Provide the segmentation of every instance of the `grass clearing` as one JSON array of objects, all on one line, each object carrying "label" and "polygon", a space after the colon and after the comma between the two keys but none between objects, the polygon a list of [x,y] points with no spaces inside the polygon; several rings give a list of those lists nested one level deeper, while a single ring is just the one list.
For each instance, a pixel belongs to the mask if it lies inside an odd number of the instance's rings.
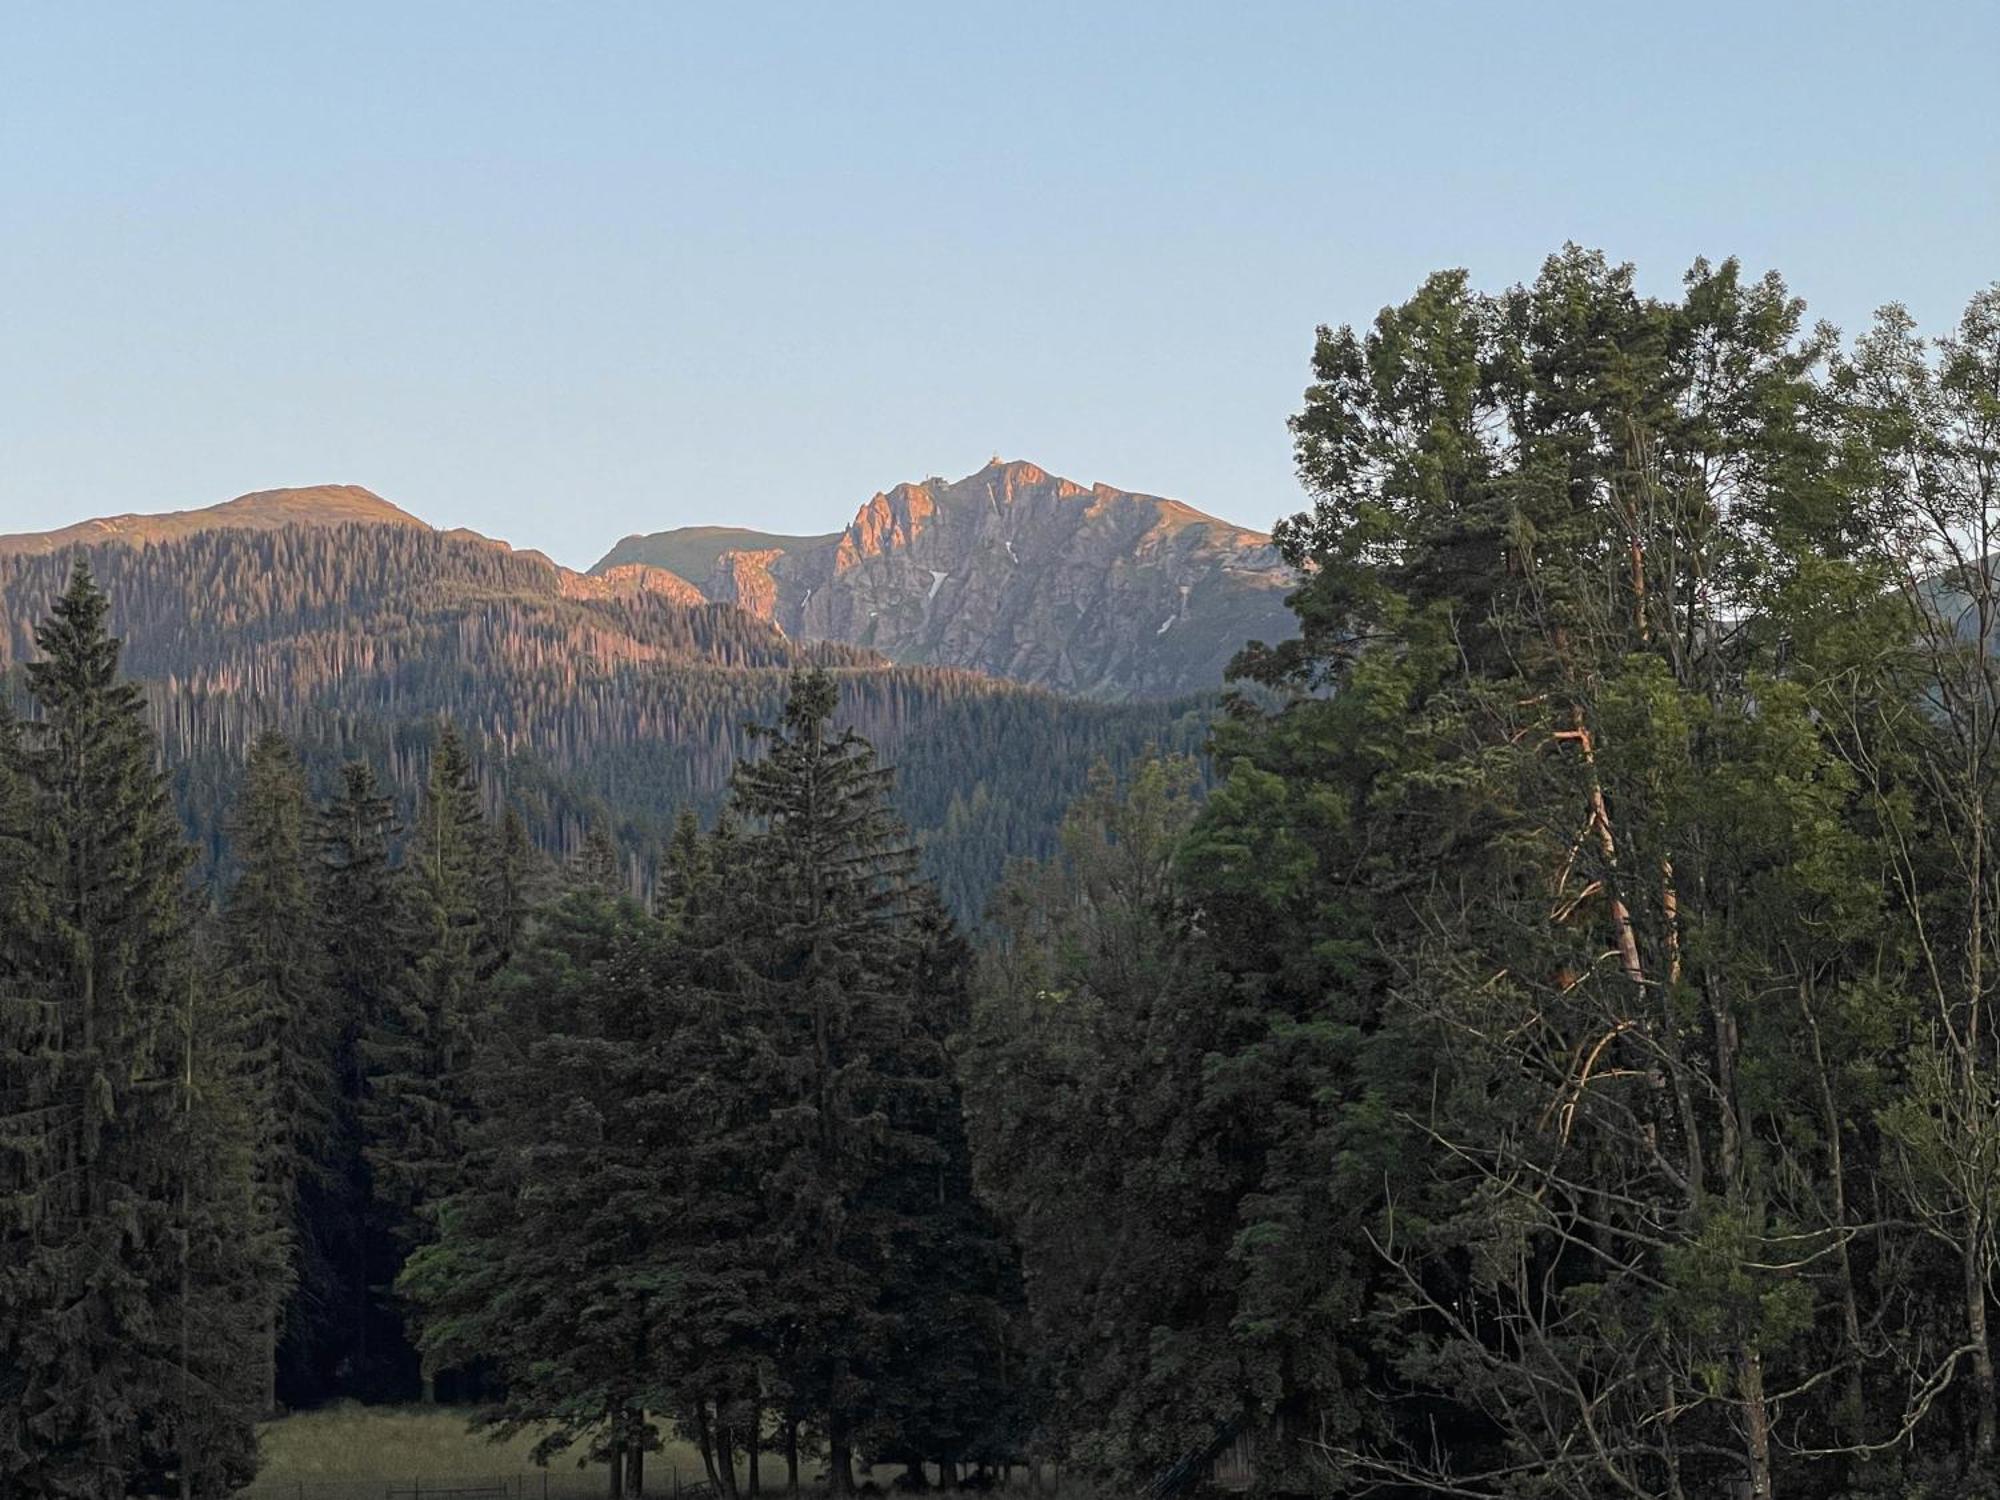
[{"label": "grass clearing", "polygon": [[[386,1495],[511,1481],[505,1489],[519,1500],[538,1500],[543,1493],[565,1500],[596,1500],[608,1485],[604,1465],[578,1465],[575,1449],[554,1459],[544,1471],[528,1457],[540,1433],[527,1431],[501,1443],[469,1428],[473,1409],[436,1406],[368,1406],[344,1401],[324,1408],[295,1413],[259,1426],[263,1465],[243,1500],[385,1500]],[[661,1449],[646,1456],[647,1494],[669,1500],[675,1493],[675,1477],[688,1484],[705,1478],[701,1456],[692,1444],[668,1436]],[[782,1454],[766,1454],[759,1465],[766,1497],[783,1500],[787,1474]],[[819,1490],[820,1462],[809,1456],[802,1462],[802,1479],[813,1492]],[[859,1475],[886,1487],[901,1470],[894,1465]],[[1025,1497],[1029,1489],[1023,1483],[1014,1492]]]},{"label": "grass clearing", "polygon": [[[514,1475],[536,1470],[529,1456],[539,1434],[529,1431],[501,1443],[468,1429],[472,1410],[448,1407],[371,1407],[349,1402],[289,1415],[260,1426],[263,1465],[254,1488],[263,1491],[334,1481],[429,1481]],[[700,1456],[692,1445],[669,1438],[661,1452],[648,1455],[649,1490],[671,1495],[674,1468],[688,1481],[703,1476]],[[551,1474],[577,1474],[579,1469],[574,1450],[551,1461]],[[768,1458],[759,1466],[767,1483],[783,1486],[784,1465]],[[603,1475],[602,1465],[590,1465],[580,1472]]]}]

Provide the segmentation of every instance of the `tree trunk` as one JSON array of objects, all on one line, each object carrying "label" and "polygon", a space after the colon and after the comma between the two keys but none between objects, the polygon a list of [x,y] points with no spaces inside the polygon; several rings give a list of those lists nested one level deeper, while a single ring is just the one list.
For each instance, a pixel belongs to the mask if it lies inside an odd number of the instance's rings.
[{"label": "tree trunk", "polygon": [[[1737,1018],[1727,1002],[1704,985],[1715,1033],[1716,1081],[1721,1100],[1718,1154],[1724,1189],[1731,1204],[1745,1210],[1752,1207],[1744,1172],[1737,1064],[1740,1054],[1740,1032]],[[1738,1397],[1742,1412],[1748,1500],[1773,1500],[1770,1452],[1770,1419],[1764,1387],[1761,1349],[1747,1336],[1739,1341],[1736,1357]],[[1759,1213],[1752,1222],[1762,1223]]]},{"label": "tree trunk", "polygon": [[747,1494],[752,1497],[761,1497],[760,1463],[761,1459],[763,1410],[760,1402],[753,1402],[746,1434],[747,1460]]},{"label": "tree trunk", "polygon": [[608,1492],[612,1500],[623,1500],[623,1434],[619,1419],[615,1414],[612,1420],[613,1434],[610,1440],[607,1471],[608,1481]]},{"label": "tree trunk", "polygon": [[694,1409],[698,1450],[702,1459],[708,1482],[720,1493],[721,1483],[714,1458],[711,1425],[709,1421],[707,1401],[696,1402]]},{"label": "tree trunk", "polygon": [[1975,1212],[1963,1253],[1968,1341],[1972,1347],[1977,1404],[1976,1452],[1981,1460],[1990,1460],[1996,1450],[1996,1411],[2000,1411],[2000,1397],[1996,1397],[1996,1378],[1987,1319],[1987,1290],[1980,1249],[1986,1230],[1982,1215]]},{"label": "tree trunk", "polygon": [[786,1423],[785,1454],[786,1459],[788,1494],[796,1500],[800,1489],[799,1454],[799,1421],[796,1416],[787,1415]]},{"label": "tree trunk", "polygon": [[1773,1500],[1774,1495],[1770,1449],[1769,1421],[1764,1389],[1761,1353],[1754,1346],[1745,1344],[1738,1357],[1738,1383],[1743,1405],[1748,1488],[1746,1500]]},{"label": "tree trunk", "polygon": [[268,1309],[265,1316],[263,1385],[262,1404],[264,1417],[269,1418],[277,1416],[276,1388],[279,1338],[279,1321],[275,1307]]},{"label": "tree trunk", "polygon": [[844,1418],[830,1416],[828,1434],[829,1466],[829,1492],[837,1496],[852,1495],[855,1488],[853,1476],[851,1439]]},{"label": "tree trunk", "polygon": [[632,1413],[628,1430],[630,1438],[626,1474],[626,1494],[636,1500],[644,1495],[644,1412]]},{"label": "tree trunk", "polygon": [[1863,1441],[1867,1430],[1865,1391],[1861,1367],[1863,1344],[1859,1306],[1848,1243],[1849,1213],[1845,1195],[1845,1162],[1840,1120],[1817,1023],[1806,986],[1801,987],[1801,1007],[1811,1041],[1823,1123],[1828,1143],[1828,1175],[1837,1236],[1836,1265],[1841,1295],[1843,1325],[1848,1361],[1844,1380],[1847,1429],[1853,1441]]},{"label": "tree trunk", "polygon": [[1596,832],[1605,868],[1604,887],[1613,936],[1624,974],[1635,986],[1645,986],[1645,977],[1630,911],[1617,889],[1618,865],[1617,847],[1606,800],[1595,767],[1593,737],[1586,723],[1581,703],[1572,707],[1572,729],[1555,733],[1555,740],[1573,740],[1578,744],[1581,757],[1590,770],[1589,807],[1591,828]]},{"label": "tree trunk", "polygon": [[734,1430],[731,1425],[722,1419],[720,1403],[718,1403],[718,1415],[715,1427],[716,1463],[723,1480],[723,1494],[730,1500],[738,1500],[739,1490],[735,1461],[736,1443]]}]

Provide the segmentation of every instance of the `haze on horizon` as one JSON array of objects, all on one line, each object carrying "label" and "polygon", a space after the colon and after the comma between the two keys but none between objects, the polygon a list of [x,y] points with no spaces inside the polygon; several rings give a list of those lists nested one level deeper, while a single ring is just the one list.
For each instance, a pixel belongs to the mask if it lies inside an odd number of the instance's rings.
[{"label": "haze on horizon", "polygon": [[1667,289],[1697,254],[1780,270],[1812,310],[1853,332],[1890,296],[1938,333],[1997,271],[2000,152],[1989,95],[2000,8],[1933,3],[1874,11],[1775,1],[1640,9],[1274,4],[961,7],[117,6],[9,9],[0,71],[0,532],[52,529],[97,514],[191,508],[283,484],[360,483],[439,526],[468,526],[584,567],[624,534],[709,522],[823,532],[893,482],[970,473],[996,451],[1080,480],[1164,494],[1254,527],[1298,506],[1284,418],[1297,407],[1315,323],[1365,320],[1438,266],[1467,265],[1484,286],[1522,279],[1566,237],[1636,262],[1649,285]]}]

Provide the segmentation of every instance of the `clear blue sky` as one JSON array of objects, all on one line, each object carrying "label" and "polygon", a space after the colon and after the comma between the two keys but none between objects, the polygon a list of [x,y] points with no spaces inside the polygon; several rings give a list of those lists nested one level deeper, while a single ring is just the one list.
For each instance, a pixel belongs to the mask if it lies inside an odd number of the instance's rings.
[{"label": "clear blue sky", "polygon": [[0,530],[49,527],[97,513],[204,505],[252,488],[325,481],[362,482],[439,524],[474,526],[583,565],[624,533],[702,521],[830,530],[874,490],[906,478],[970,472],[996,450],[1080,478],[1163,492],[1256,525],[1297,507],[1287,434],[1316,323],[1364,320],[1437,266],[1466,265],[1489,286],[1523,279],[1565,238],[1608,249],[1665,290],[1697,253],[1781,269],[1816,312],[1852,329],[1892,297],[1938,329],[2000,271],[2000,4],[1678,3],[1032,4],[436,3],[63,4],[0,0]]}]

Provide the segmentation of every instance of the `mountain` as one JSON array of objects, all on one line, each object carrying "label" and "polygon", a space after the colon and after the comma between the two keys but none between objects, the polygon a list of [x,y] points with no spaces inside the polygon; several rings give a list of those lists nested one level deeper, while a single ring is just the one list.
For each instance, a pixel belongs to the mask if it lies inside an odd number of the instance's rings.
[{"label": "mountain", "polygon": [[[322,485],[251,492],[210,507],[158,514],[129,514],[90,520],[49,532],[0,535],[0,557],[63,554],[105,546],[145,547],[179,541],[214,532],[274,532],[292,528],[387,527],[432,534],[429,524],[368,490],[356,485]],[[601,566],[588,575],[560,566],[538,551],[522,551],[473,531],[458,529],[438,534],[522,559],[532,568],[544,570],[562,597],[601,600],[643,594],[658,595],[689,606],[707,602],[704,595],[675,571],[639,563]]]},{"label": "mountain", "polygon": [[385,525],[428,530],[427,524],[362,487],[351,485],[324,485],[255,492],[207,508],[159,514],[132,514],[89,520],[51,532],[0,535],[0,556],[68,551],[74,547],[116,543],[135,546],[173,541],[207,531],[226,530],[269,531],[291,526]]},{"label": "mountain", "polygon": [[[791,536],[728,526],[699,526],[623,538],[585,574],[470,531],[439,533],[542,569],[549,587],[566,599],[601,602],[644,594],[688,606],[731,604],[796,640],[862,645],[899,664],[955,667],[1100,700],[1166,699],[1217,689],[1234,654],[1249,640],[1287,637],[1294,623],[1283,602],[1294,581],[1266,535],[1216,519],[1176,500],[1062,479],[1030,463],[995,461],[965,479],[902,484],[870,498],[841,532]],[[215,533],[269,533],[294,528],[379,527],[432,535],[425,522],[358,485],[262,490],[204,509],[103,518],[44,533],[0,537],[0,557],[64,553],[76,547],[157,546]]]},{"label": "mountain", "polygon": [[1216,688],[1236,650],[1251,639],[1278,640],[1292,633],[1293,621],[1283,601],[1295,581],[1266,535],[1219,520],[1178,501],[1059,478],[1031,463],[996,461],[956,483],[934,478],[875,494],[842,532],[803,538],[709,526],[626,537],[591,572],[642,562],[670,570],[716,601],[736,604],[794,637],[870,646],[895,661],[961,667],[1085,696],[1111,699],[1164,697]]},{"label": "mountain", "polygon": [[560,856],[579,847],[592,820],[609,816],[642,882],[678,808],[716,811],[734,761],[756,750],[747,725],[775,720],[792,669],[812,663],[832,669],[841,689],[841,718],[875,741],[897,773],[896,800],[920,840],[925,863],[960,913],[976,917],[1008,859],[1049,852],[1064,805],[1080,792],[1095,761],[1124,765],[1153,745],[1190,751],[1202,744],[1214,699],[1121,705],[1088,703],[966,671],[894,664],[864,647],[793,640],[770,622],[727,604],[701,601],[678,576],[634,562],[589,578],[475,535],[372,520],[258,525],[262,504],[206,511],[226,523],[132,546],[144,528],[105,529],[92,544],[18,547],[0,557],[0,664],[19,699],[19,664],[36,655],[32,634],[81,551],[107,592],[127,671],[144,681],[184,814],[217,869],[226,859],[224,820],[249,743],[271,725],[295,738],[324,789],[342,760],[363,756],[406,791],[420,784],[441,716],[459,723],[474,743],[490,800],[520,806],[538,843]]},{"label": "mountain", "polygon": [[713,526],[625,539],[587,574],[470,531],[439,531],[367,490],[349,484],[260,491],[206,509],[107,518],[40,534],[0,538],[0,667],[13,682],[75,553],[87,557],[109,595],[128,670],[145,682],[184,811],[218,867],[226,858],[223,815],[248,744],[270,724],[294,736],[320,778],[360,754],[406,789],[418,784],[440,718],[456,720],[476,742],[490,799],[520,804],[539,842],[556,854],[577,848],[592,820],[610,816],[641,878],[677,809],[717,809],[733,763],[756,748],[746,726],[773,720],[795,667],[825,665],[841,683],[841,714],[897,767],[897,796],[932,872],[961,913],[977,916],[1008,859],[1049,853],[1062,812],[1100,759],[1121,766],[1152,747],[1191,751],[1203,744],[1228,660],[1246,640],[1289,634],[1288,575],[1267,538],[1166,499],[1059,479],[1028,463],[995,463],[962,480],[900,485],[869,500],[842,532],[800,537]]}]

